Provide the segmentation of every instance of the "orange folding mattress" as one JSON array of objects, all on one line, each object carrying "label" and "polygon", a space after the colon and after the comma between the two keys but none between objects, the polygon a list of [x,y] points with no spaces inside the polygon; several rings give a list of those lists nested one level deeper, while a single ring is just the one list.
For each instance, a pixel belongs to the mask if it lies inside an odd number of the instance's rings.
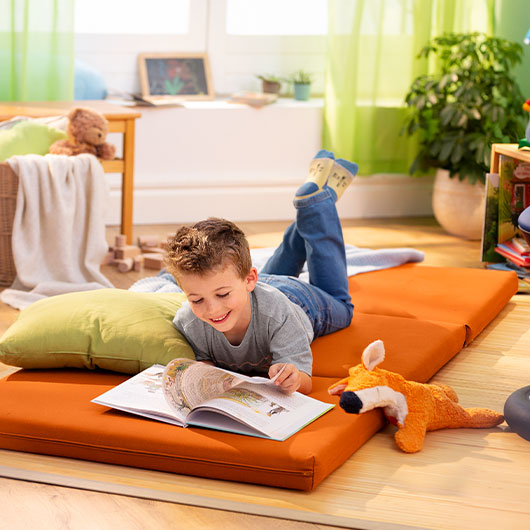
[{"label": "orange folding mattress", "polygon": [[[199,428],[181,428],[93,405],[90,400],[129,377],[111,372],[64,369],[60,370],[21,370],[0,381],[0,448],[68,457],[212,478],[255,483],[309,491],[346,460],[384,424],[382,413],[375,411],[357,416],[347,414],[338,406],[285,441],[280,442]],[[327,386],[347,374],[347,367],[358,363],[364,347],[374,340],[383,339],[386,351],[385,369],[398,372],[409,379],[425,382],[484,329],[517,291],[517,279],[514,273],[471,269],[430,267],[413,264],[350,277],[350,290],[355,307],[353,321],[348,328],[315,340],[313,344],[314,362],[313,397],[338,405],[338,398],[327,395]]]}]

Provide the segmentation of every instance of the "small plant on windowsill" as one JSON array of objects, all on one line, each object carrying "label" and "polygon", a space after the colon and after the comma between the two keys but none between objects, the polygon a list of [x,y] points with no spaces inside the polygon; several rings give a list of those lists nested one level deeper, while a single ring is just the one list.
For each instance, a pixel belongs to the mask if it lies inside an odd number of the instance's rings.
[{"label": "small plant on windowsill", "polygon": [[278,94],[281,89],[281,84],[283,80],[281,77],[271,74],[261,74],[256,77],[262,81],[262,92],[267,93]]},{"label": "small plant on windowsill", "polygon": [[311,84],[314,75],[301,69],[296,71],[289,77],[289,81],[293,84],[294,92],[294,99],[296,100],[305,101],[309,99]]}]

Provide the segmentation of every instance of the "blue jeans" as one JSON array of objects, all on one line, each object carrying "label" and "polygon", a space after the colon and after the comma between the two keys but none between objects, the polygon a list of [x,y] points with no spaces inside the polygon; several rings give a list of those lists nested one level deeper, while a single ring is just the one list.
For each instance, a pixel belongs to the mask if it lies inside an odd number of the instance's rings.
[{"label": "blue jeans", "polygon": [[[342,230],[335,204],[336,195],[331,189],[326,189],[314,195],[303,199],[295,199],[296,221],[287,228],[282,242],[260,272],[259,281],[269,284],[279,289],[292,301],[303,308],[312,323],[315,337],[321,336],[347,327],[352,320],[353,306],[349,293],[345,252]],[[310,283],[299,280],[298,277],[306,261],[309,274]]]}]

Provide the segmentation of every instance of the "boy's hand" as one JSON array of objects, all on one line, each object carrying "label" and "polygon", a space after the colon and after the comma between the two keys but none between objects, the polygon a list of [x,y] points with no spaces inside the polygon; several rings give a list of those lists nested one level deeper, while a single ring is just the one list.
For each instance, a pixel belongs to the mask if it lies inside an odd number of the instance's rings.
[{"label": "boy's hand", "polygon": [[311,391],[311,380],[308,375],[300,371],[293,365],[289,363],[280,363],[274,364],[269,368],[269,377],[272,378],[281,371],[274,383],[276,385],[280,387],[286,393],[290,394],[300,389],[301,392],[308,393]]}]

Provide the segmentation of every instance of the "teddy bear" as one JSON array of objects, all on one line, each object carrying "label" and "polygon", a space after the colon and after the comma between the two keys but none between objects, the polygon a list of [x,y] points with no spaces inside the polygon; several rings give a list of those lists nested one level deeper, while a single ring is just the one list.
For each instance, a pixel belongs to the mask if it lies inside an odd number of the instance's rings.
[{"label": "teddy bear", "polygon": [[68,115],[68,123],[66,131],[68,136],[67,139],[59,140],[53,143],[50,147],[49,152],[53,154],[76,155],[83,153],[88,153],[93,154],[104,160],[110,160],[114,159],[115,153],[115,146],[106,142],[105,140],[108,133],[108,126],[106,118],[101,114],[89,108],[77,107],[71,110]]},{"label": "teddy bear", "polygon": [[399,428],[394,437],[398,447],[409,454],[421,450],[426,432],[446,428],[488,428],[496,426],[504,421],[503,415],[487,408],[464,408],[458,404],[458,396],[448,385],[426,384],[405,380],[404,376],[376,367],[384,360],[385,354],[384,343],[380,340],[376,340],[366,347],[362,355],[362,362],[349,369],[349,376],[331,385],[327,391],[332,395],[340,395],[340,405],[346,412],[358,414],[380,407],[389,421]]}]

